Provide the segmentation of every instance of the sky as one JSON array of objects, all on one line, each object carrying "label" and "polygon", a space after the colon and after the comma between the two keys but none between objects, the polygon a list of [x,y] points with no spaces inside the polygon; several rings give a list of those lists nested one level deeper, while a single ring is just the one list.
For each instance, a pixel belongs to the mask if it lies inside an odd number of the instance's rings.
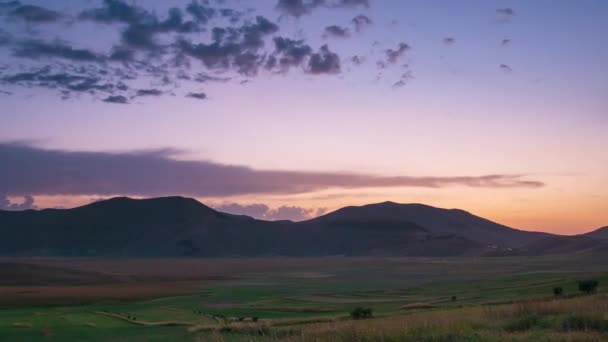
[{"label": "sky", "polygon": [[139,198],[175,195],[193,197],[219,210],[266,219],[306,220],[344,206],[389,201],[463,209],[511,227],[565,234],[583,233],[608,224],[608,20],[608,2],[602,0],[500,1],[305,0],[143,1],[120,0],[4,1],[0,1],[0,209],[13,210],[74,207],[118,195]]}]

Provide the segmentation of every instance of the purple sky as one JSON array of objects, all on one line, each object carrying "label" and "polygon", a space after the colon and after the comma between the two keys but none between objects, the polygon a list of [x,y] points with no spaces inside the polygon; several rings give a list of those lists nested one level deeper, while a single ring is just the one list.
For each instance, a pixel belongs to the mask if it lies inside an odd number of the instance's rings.
[{"label": "purple sky", "polygon": [[586,231],[608,224],[608,47],[605,36],[608,31],[608,2],[600,0],[570,1],[426,1],[376,0],[145,1],[3,1],[0,9],[0,207],[14,209],[73,206],[116,195],[141,196],[188,195],[223,210],[269,219],[305,219],[342,206],[382,201],[413,202],[463,209],[518,228],[570,233]]}]

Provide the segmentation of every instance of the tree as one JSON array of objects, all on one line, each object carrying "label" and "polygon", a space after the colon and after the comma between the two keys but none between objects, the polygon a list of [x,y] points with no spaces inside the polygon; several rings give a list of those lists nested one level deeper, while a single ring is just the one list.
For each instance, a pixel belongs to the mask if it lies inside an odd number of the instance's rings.
[{"label": "tree", "polygon": [[351,318],[356,319],[360,319],[369,318],[373,316],[371,308],[356,307],[356,308],[352,310],[350,314]]},{"label": "tree", "polygon": [[578,286],[579,290],[587,294],[595,293],[598,285],[600,283],[596,280],[585,280],[583,281],[579,281]]},{"label": "tree", "polygon": [[554,287],[553,289],[553,293],[555,296],[559,296],[563,294],[563,288],[561,287]]}]

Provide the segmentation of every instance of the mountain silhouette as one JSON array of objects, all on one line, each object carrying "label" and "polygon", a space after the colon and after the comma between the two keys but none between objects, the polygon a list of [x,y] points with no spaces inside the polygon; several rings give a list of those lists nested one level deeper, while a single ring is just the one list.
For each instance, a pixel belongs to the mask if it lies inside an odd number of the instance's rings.
[{"label": "mountain silhouette", "polygon": [[583,235],[593,238],[598,239],[608,240],[608,226],[604,226],[606,227],[603,227],[587,233]]},{"label": "mountain silhouette", "polygon": [[[191,198],[175,197],[136,199],[118,197],[71,209],[54,209],[15,211],[0,211],[0,255],[80,256],[146,256],[150,257],[179,256],[210,257],[251,256],[315,256],[336,255],[359,256],[373,255],[392,256],[440,256],[513,254],[518,251],[529,252],[531,244],[556,237],[551,234],[518,230],[501,225],[458,209],[443,209],[420,204],[401,204],[388,202],[343,208],[314,219],[302,222],[258,220],[247,216],[229,214],[217,211]],[[556,248],[538,248],[539,253],[553,252]],[[589,250],[588,243],[579,245]]]}]

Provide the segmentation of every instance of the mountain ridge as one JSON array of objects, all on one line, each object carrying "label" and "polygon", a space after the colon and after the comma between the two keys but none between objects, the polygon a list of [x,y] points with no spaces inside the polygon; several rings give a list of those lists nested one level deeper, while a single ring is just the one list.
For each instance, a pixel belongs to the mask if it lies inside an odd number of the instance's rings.
[{"label": "mountain ridge", "polygon": [[401,204],[389,201],[359,206],[348,206],[315,218],[301,222],[260,220],[244,215],[236,215],[220,212],[192,198],[171,196],[147,199],[135,199],[127,197],[117,197],[92,203],[71,209],[50,209],[19,211],[0,211],[0,233],[5,238],[0,241],[0,254],[7,255],[108,256],[186,256],[209,257],[244,256],[313,256],[334,255],[441,256],[502,254],[522,253],[541,254],[557,250],[574,251],[578,248],[603,249],[604,242],[583,243],[577,242],[570,248],[555,248],[555,243],[547,242],[531,252],[527,247],[535,242],[557,236],[547,233],[522,231],[499,224],[460,209],[444,209],[418,203]]}]

